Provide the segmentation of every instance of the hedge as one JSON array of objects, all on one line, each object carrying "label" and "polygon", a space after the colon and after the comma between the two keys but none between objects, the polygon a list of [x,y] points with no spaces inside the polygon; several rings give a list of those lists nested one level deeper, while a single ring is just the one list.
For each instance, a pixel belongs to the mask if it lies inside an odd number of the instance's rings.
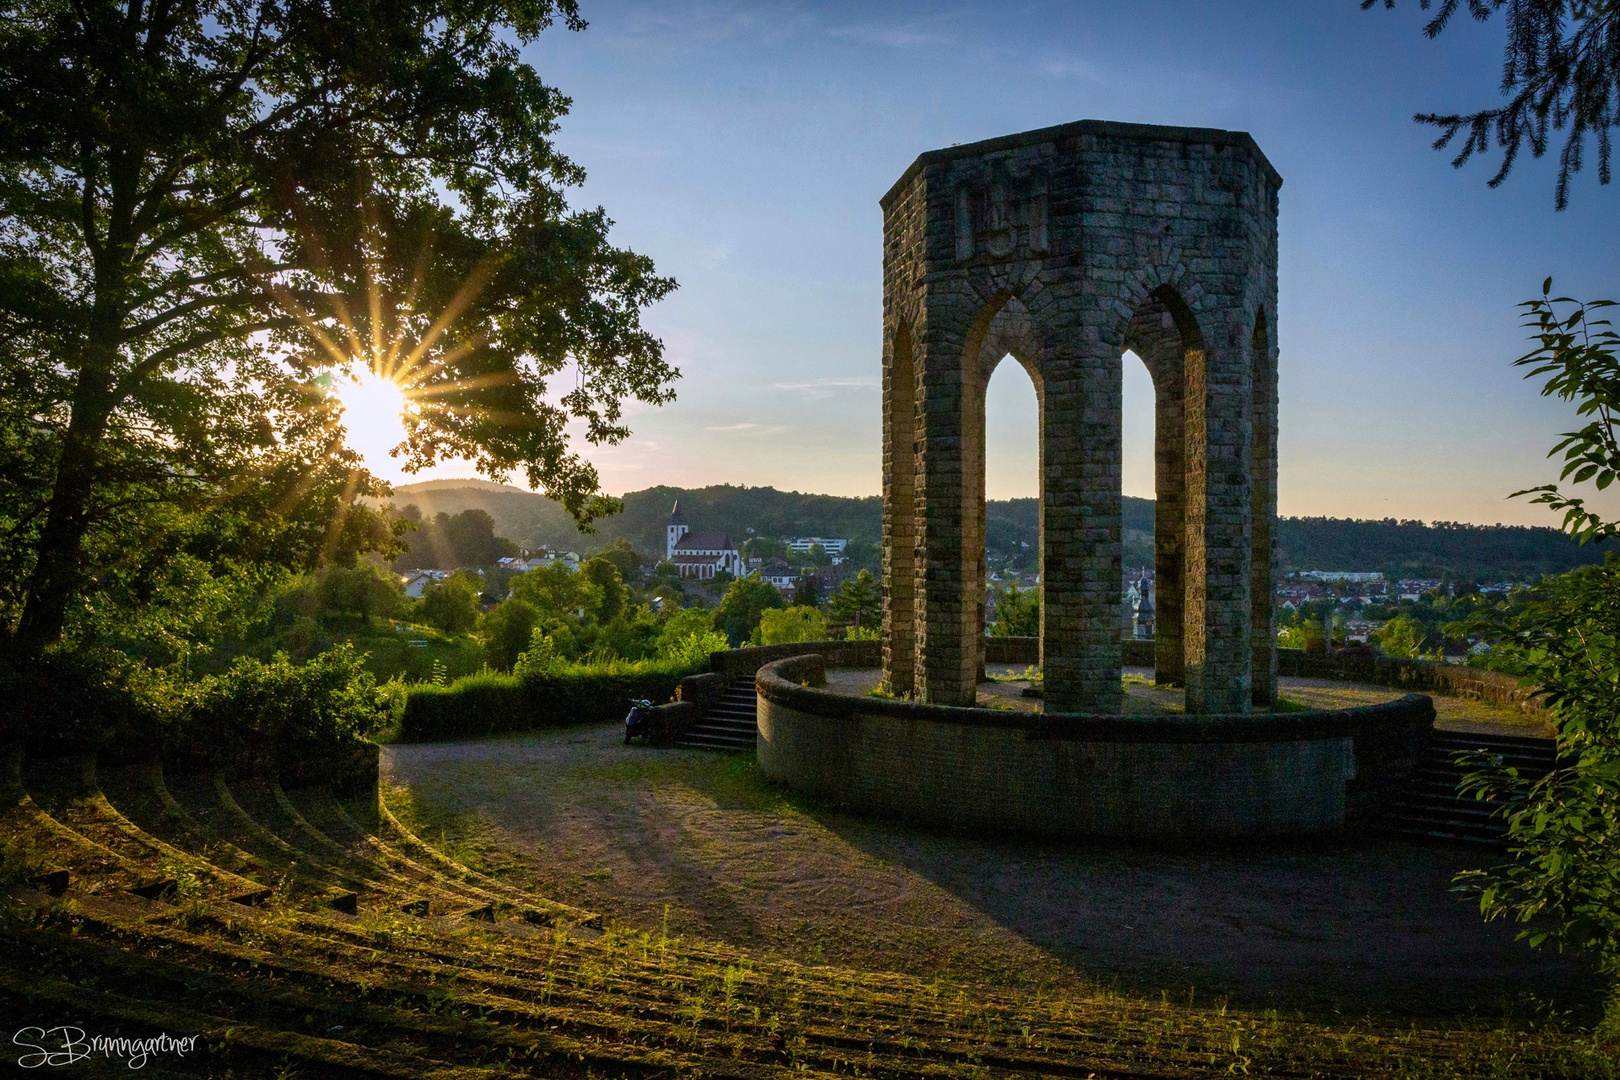
[{"label": "hedge", "polygon": [[658,704],[672,699],[681,679],[701,669],[667,660],[567,666],[554,672],[521,676],[486,673],[463,677],[446,686],[421,684],[409,688],[401,722],[400,741],[414,742],[446,740],[534,730],[549,727],[623,720],[632,699],[646,699]]}]

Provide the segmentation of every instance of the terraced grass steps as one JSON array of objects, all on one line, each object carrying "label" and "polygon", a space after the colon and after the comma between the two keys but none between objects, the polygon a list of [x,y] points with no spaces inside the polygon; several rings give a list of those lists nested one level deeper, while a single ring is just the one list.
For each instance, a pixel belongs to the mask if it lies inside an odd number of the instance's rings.
[{"label": "terraced grass steps", "polygon": [[241,849],[195,821],[168,789],[161,765],[155,764],[98,768],[97,775],[106,798],[133,824],[144,831],[213,864],[258,881],[271,871],[265,861]]},{"label": "terraced grass steps", "polygon": [[[658,1008],[631,1008],[629,1017],[590,975],[571,997],[556,983],[542,991],[533,980],[508,980],[508,985],[529,988],[530,998],[478,990],[473,985],[424,980],[421,971],[374,975],[358,1003],[340,994],[342,964],[331,957],[301,961],[283,936],[253,952],[210,937],[195,923],[189,936],[159,925],[141,927],[138,948],[160,938],[168,949],[159,960],[131,959],[126,930],[123,955],[96,968],[94,977],[116,983],[134,980],[210,994],[208,1014],[222,1021],[251,1006],[259,1024],[279,1009],[290,1023],[324,1031],[340,1023],[359,1047],[399,1045],[398,1025],[405,1025],[418,1058],[441,1065],[460,1039],[539,1056],[546,1075],[577,1075],[581,1063],[599,1075],[647,1075],[660,1068],[729,1076],[775,1075],[791,1069],[818,1076],[852,1068],[894,1076],[999,1075],[1193,1076],[1238,1061],[1215,1050],[1219,1043],[1176,1030],[1165,1009],[1114,1007],[1127,1022],[1097,1023],[1087,1016],[1106,1009],[1075,1009],[1058,1022],[1058,1011],[1012,1000],[998,1008],[925,1006],[938,1028],[932,1032],[917,1014],[906,1024],[884,1024],[861,1012],[860,974],[766,967],[735,981],[737,1004],[728,1012],[717,1006],[699,1019],[689,1005],[662,1017]],[[751,1021],[748,1002],[792,982],[793,974],[829,984],[844,999],[788,1018],[777,1031]],[[1273,1075],[1356,1075],[1345,1063],[1311,1054],[1295,1068],[1268,1068]],[[58,969],[97,961],[96,946],[82,935],[49,960]],[[221,957],[254,970],[252,984],[195,977]],[[883,978],[888,1004],[896,1006],[924,989],[905,979]],[[1377,1036],[1358,1035],[1329,1044],[1363,1054],[1380,1045]],[[1218,1036],[1238,1035],[1240,1049],[1249,1026],[1239,1022]],[[1562,1069],[1537,1069],[1533,1063],[1517,1075],[1560,1075]],[[1399,1051],[1411,1057],[1422,1041],[1409,1034]],[[748,1038],[748,1028],[767,1028],[767,1038]],[[288,982],[289,971],[305,981]]]},{"label": "terraced grass steps", "polygon": [[217,898],[260,889],[260,883],[172,845],[135,825],[107,800],[99,784],[93,758],[57,759],[23,782],[41,810],[67,828],[127,860],[130,866],[140,867],[145,880],[131,890],[151,900],[179,887],[179,875],[190,875],[190,886]]},{"label": "terraced grass steps", "polygon": [[[380,798],[375,805],[378,841],[438,870],[452,880],[473,885],[492,896],[518,906],[522,918],[540,925],[571,925],[594,927],[601,924],[601,916],[554,900],[534,896],[462,864],[427,844],[402,824]],[[340,802],[339,811],[345,811]]]},{"label": "terraced grass steps", "polygon": [[[1050,997],[996,987],[945,986],[894,973],[811,966],[756,956],[742,949],[627,930],[476,872],[411,834],[383,802],[333,792],[136,769],[81,771],[76,778],[18,769],[0,813],[8,870],[0,879],[0,1007],[63,1012],[124,1032],[198,1033],[208,1046],[197,1062],[154,1062],[145,1075],[351,1077],[654,1076],[1113,1077],[1190,1077],[1221,1073],[1306,1077],[1414,1075],[1612,1076],[1617,1047],[1542,1033],[1338,1028],[1120,999]],[[132,890],[170,881],[144,898]]]}]

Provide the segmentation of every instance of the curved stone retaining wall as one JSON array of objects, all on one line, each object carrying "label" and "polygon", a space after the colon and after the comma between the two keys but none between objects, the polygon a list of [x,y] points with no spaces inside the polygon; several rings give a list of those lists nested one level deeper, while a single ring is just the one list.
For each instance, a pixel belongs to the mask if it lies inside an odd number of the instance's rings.
[{"label": "curved stone retaining wall", "polygon": [[1272,715],[1107,717],[920,705],[908,701],[832,694],[821,689],[827,659],[814,654],[767,663],[757,671],[759,763],[768,777],[857,811],[894,815],[927,824],[1061,836],[1230,838],[1329,830],[1377,811],[1415,767],[1433,726],[1433,702],[1420,694],[1361,709]]},{"label": "curved stone retaining wall", "polygon": [[823,641],[747,647],[714,652],[710,656],[710,671],[724,675],[727,680],[752,676],[761,666],[774,661],[807,654],[821,655],[830,666],[857,668],[878,668],[882,660],[881,642],[874,640],[855,641]]}]

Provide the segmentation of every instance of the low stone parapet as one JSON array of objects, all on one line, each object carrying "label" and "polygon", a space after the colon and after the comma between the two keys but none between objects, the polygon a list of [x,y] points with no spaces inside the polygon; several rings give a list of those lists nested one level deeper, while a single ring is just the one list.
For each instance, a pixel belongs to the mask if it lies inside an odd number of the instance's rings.
[{"label": "low stone parapet", "polygon": [[720,700],[728,684],[728,678],[720,672],[713,671],[683,678],[677,689],[677,701],[692,703],[700,714]]},{"label": "low stone parapet", "polygon": [[1417,691],[1429,691],[1515,707],[1528,715],[1539,716],[1544,713],[1539,687],[1523,685],[1519,678],[1505,673],[1428,660],[1385,656],[1370,650],[1342,650],[1330,655],[1312,655],[1297,649],[1278,649],[1278,669],[1281,676],[1304,677],[1363,683]]},{"label": "low stone parapet", "polygon": [[799,655],[812,654],[823,656],[830,667],[877,668],[882,664],[882,643],[875,640],[806,642],[750,647],[714,652],[710,658],[710,670],[725,676],[727,680],[751,677],[765,664]]},{"label": "low stone parapet", "polygon": [[759,762],[766,775],[839,806],[936,825],[1061,836],[1209,839],[1321,832],[1376,813],[1412,772],[1433,727],[1433,703],[1422,694],[1359,709],[1278,714],[1113,716],[1026,713],[915,704],[911,701],[833,694],[809,684],[813,662],[792,658],[764,665],[757,673]]}]

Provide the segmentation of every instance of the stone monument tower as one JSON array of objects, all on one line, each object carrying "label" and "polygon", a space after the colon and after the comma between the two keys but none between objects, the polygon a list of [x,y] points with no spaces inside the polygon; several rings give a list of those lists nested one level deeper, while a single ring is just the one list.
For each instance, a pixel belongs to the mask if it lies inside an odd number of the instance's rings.
[{"label": "stone monument tower", "polygon": [[983,652],[985,390],[996,364],[1009,355],[1031,374],[1039,402],[1041,501],[1041,655],[1048,711],[1114,713],[1121,710],[1121,354],[1130,349],[1149,366],[1156,399],[1155,658],[1158,682],[1184,685],[1188,712],[1231,713],[1272,702],[1276,681],[1272,562],[1276,496],[1278,175],[1247,133],[1082,121],[922,154],[884,196],[884,667],[890,689],[930,704],[972,705]]}]

